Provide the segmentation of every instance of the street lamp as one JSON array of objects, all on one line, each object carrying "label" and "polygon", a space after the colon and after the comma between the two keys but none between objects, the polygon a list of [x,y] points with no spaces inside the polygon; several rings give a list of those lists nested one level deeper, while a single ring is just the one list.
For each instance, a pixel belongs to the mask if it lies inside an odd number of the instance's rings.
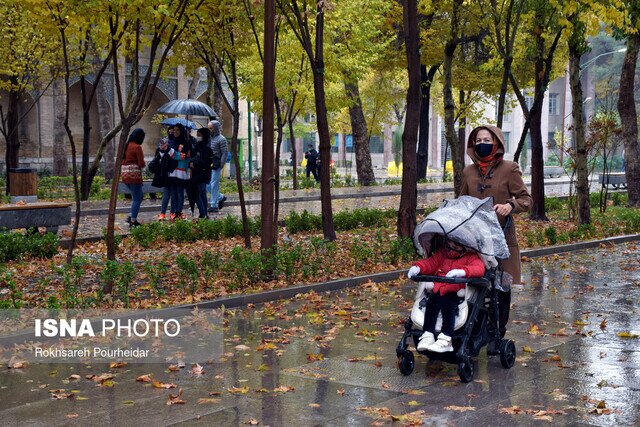
[{"label": "street lamp", "polygon": [[[613,54],[618,53],[626,52],[628,48],[624,47],[616,50],[605,52],[598,55],[584,63],[585,64],[580,65],[579,76],[581,76],[582,72],[597,60],[602,57]],[[563,108],[562,131],[562,146],[564,146],[565,119],[571,115],[572,111],[568,114],[564,116],[564,112],[566,104],[567,84],[568,77],[568,73],[569,72],[565,73],[564,82],[565,87],[564,91]],[[583,102],[583,105],[593,100],[591,97],[587,97]],[[561,163],[563,156],[563,150],[560,151]]]},{"label": "street lamp", "polygon": [[[561,144],[560,155],[560,160],[561,166],[563,163],[564,151],[565,129],[565,122],[566,118],[572,115],[573,111],[571,111],[571,112],[563,117],[562,122]],[[586,98],[585,98],[582,104],[584,105],[594,100],[593,99],[592,97],[588,97]],[[565,94],[566,96],[566,91]]]},{"label": "street lamp", "polygon": [[620,53],[628,51],[626,47],[624,47],[619,49],[612,51],[602,53],[589,60],[580,66],[580,73],[581,73],[590,65],[600,58],[604,56],[609,55],[616,53]]}]

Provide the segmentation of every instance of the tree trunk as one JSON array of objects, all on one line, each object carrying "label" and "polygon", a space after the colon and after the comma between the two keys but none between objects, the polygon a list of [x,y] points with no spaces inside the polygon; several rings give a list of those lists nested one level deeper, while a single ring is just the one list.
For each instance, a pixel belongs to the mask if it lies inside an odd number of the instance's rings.
[{"label": "tree trunk", "polygon": [[426,65],[421,65],[421,109],[419,135],[418,143],[417,164],[417,180],[426,179],[428,160],[429,137],[430,129],[430,120],[429,116],[430,106],[430,97],[432,82],[439,65],[431,66],[427,72]]},{"label": "tree trunk", "polygon": [[628,205],[632,207],[640,207],[640,150],[638,146],[638,119],[634,96],[635,79],[636,65],[640,48],[640,35],[634,34],[628,36],[627,43],[627,48],[621,73],[619,92],[619,97],[617,106],[621,121],[622,131],[622,139],[624,144],[625,150],[624,160],[625,164],[625,173],[629,200]]},{"label": "tree trunk", "polygon": [[453,163],[454,175],[454,191],[456,198],[460,193],[462,182],[462,174],[463,164],[460,160],[459,140],[455,130],[455,102],[453,96],[452,71],[453,57],[456,47],[455,43],[449,41],[445,48],[445,52],[443,64],[443,73],[444,77],[443,92],[444,108],[445,136],[449,147],[451,151],[451,159]]},{"label": "tree trunk", "polygon": [[[523,149],[527,149],[525,146],[526,136],[530,129],[531,120],[531,116],[530,114],[525,120],[524,126],[514,156],[514,162],[518,163],[521,153]],[[524,173],[524,169],[522,172]]]},{"label": "tree trunk", "polygon": [[200,68],[197,68],[194,72],[192,78],[192,80],[189,86],[188,93],[188,99],[194,99],[196,98],[196,94],[197,88],[200,82],[201,77],[200,74]]},{"label": "tree trunk", "polygon": [[542,106],[542,98],[537,106],[538,101],[534,101],[534,105],[530,112],[531,124],[531,182],[531,195],[533,199],[533,204],[530,217],[535,220],[546,221],[548,220],[545,213],[544,186],[543,151],[541,127]]},{"label": "tree trunk", "polygon": [[296,190],[298,189],[297,170],[297,151],[294,131],[293,126],[293,120],[289,118],[288,122],[289,136],[291,144],[292,156],[293,178],[293,189]]},{"label": "tree trunk", "polygon": [[506,98],[508,87],[509,75],[513,59],[510,55],[503,59],[503,73],[499,96],[498,100],[497,113],[497,127],[502,128],[503,123]]},{"label": "tree trunk", "polygon": [[409,84],[407,95],[407,104],[405,125],[402,138],[403,142],[403,171],[400,203],[397,220],[397,231],[399,237],[412,237],[416,224],[417,194],[417,160],[416,151],[418,131],[420,120],[421,101],[420,52],[420,37],[418,23],[417,0],[406,0],[403,4],[403,22],[405,38]]},{"label": "tree trunk", "polygon": [[[236,170],[236,182],[238,189],[238,195],[240,204],[243,227],[243,233],[246,248],[251,248],[251,238],[248,222],[248,218],[242,183],[241,171],[241,167],[239,163],[238,146],[239,121],[238,98],[238,94],[235,90],[234,97],[234,105],[232,133],[231,144],[231,151]],[[237,84],[233,87],[237,88]]]},{"label": "tree trunk", "polygon": [[[107,98],[104,84],[102,78],[97,84],[95,96],[99,119],[100,136],[102,140],[113,127],[112,113]],[[115,141],[112,137],[107,144],[104,151],[105,179],[109,182],[113,177],[114,172],[115,150]],[[89,172],[90,185],[92,183],[96,172],[92,175],[92,167]],[[96,157],[99,155],[96,152]]]},{"label": "tree trunk", "polygon": [[55,119],[53,125],[53,176],[67,176],[68,172],[68,161],[66,153],[66,131],[64,127],[65,106],[66,98],[64,83],[61,79],[55,79],[52,85],[54,110],[55,114]]},{"label": "tree trunk", "polygon": [[[278,148],[275,159],[279,159],[279,153],[282,129],[281,125],[282,117],[275,91],[275,4],[273,0],[265,0],[264,27],[263,90],[263,134],[261,188],[261,249],[264,257],[271,260],[274,254],[273,250],[276,244],[277,220],[277,202],[274,203],[275,194],[278,190],[278,176],[274,176],[274,107],[278,113]],[[268,267],[263,273],[269,275],[273,273]]]},{"label": "tree trunk", "polygon": [[82,103],[83,115],[82,113],[83,125],[83,137],[82,150],[80,190],[82,200],[84,201],[88,199],[90,186],[89,173],[90,136],[92,127],[90,121],[90,106],[87,101],[88,93],[87,95],[86,81],[85,77],[81,75],[80,82]]},{"label": "tree trunk", "polygon": [[321,168],[320,175],[322,223],[324,239],[328,241],[334,241],[336,237],[333,221],[333,217],[330,184],[330,176],[331,146],[327,114],[325,94],[323,41],[324,23],[324,6],[320,1],[317,6],[316,23],[315,58],[312,65],[315,103],[318,133],[320,141],[319,147],[320,151]]},{"label": "tree trunk", "polygon": [[[459,152],[460,170],[463,171],[465,163],[466,143],[466,118],[464,115],[460,115],[458,122],[458,142]],[[465,106],[466,98],[464,90],[459,90],[459,105],[461,110]]]},{"label": "tree trunk", "polygon": [[[224,99],[224,94],[218,86],[214,84],[214,95],[213,102],[214,103],[210,104],[218,116],[221,124],[223,124],[222,111]],[[216,66],[214,71],[217,77],[218,81],[221,81],[222,77],[222,70],[220,67]]]},{"label": "tree trunk", "polygon": [[373,171],[369,143],[369,138],[366,121],[364,115],[357,81],[344,74],[344,81],[345,91],[349,100],[349,109],[350,119],[355,148],[356,167],[359,184],[363,186],[375,185],[375,176]]},{"label": "tree trunk", "polygon": [[576,153],[576,167],[577,179],[576,188],[577,204],[578,224],[590,224],[590,205],[587,157],[587,145],[585,133],[585,128],[583,96],[583,92],[580,77],[580,67],[581,55],[571,43],[569,43],[570,59],[569,65],[572,100],[572,108]]},{"label": "tree trunk", "polygon": [[[273,220],[272,218],[273,226],[273,237],[274,245],[277,245],[278,237],[279,200],[280,170],[280,152],[283,139],[284,126],[285,124],[279,106],[276,110],[277,134],[275,153],[273,177],[274,199]],[[278,106],[278,99],[276,95],[276,106]]]},{"label": "tree trunk", "polygon": [[6,176],[6,193],[9,194],[10,182],[10,176],[8,172],[9,169],[19,167],[19,154],[20,144],[18,127],[19,123],[19,105],[20,95],[17,93],[12,91],[8,93],[8,105],[6,117],[6,129],[7,133],[6,138],[6,144],[5,163],[7,171]]},{"label": "tree trunk", "polygon": [[[115,261],[116,251],[114,230],[115,232],[115,219],[118,191],[118,185],[120,178],[121,168],[123,160],[124,150],[130,131],[134,123],[134,117],[123,118],[121,131],[116,153],[113,179],[111,183],[111,191],[107,216],[107,230],[106,234],[107,258],[109,260]],[[103,291],[111,294],[113,283],[106,283]]]}]

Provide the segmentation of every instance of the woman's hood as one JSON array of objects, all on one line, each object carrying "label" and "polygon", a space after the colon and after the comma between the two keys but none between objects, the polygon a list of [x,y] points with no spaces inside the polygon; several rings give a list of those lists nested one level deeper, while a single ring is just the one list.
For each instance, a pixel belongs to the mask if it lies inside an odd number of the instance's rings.
[{"label": "woman's hood", "polygon": [[474,146],[477,133],[481,130],[487,130],[492,133],[498,142],[498,147],[495,155],[504,155],[505,149],[504,135],[501,129],[496,126],[490,125],[484,125],[476,127],[472,130],[469,136],[467,143],[467,147],[466,151],[469,156],[473,161],[475,163],[479,161],[479,158],[475,151]]}]

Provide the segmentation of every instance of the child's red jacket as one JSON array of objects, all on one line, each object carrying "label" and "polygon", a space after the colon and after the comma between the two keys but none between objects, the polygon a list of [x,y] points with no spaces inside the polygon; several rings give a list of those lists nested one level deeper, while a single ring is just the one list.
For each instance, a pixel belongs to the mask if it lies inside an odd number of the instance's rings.
[{"label": "child's red jacket", "polygon": [[[440,276],[443,277],[450,271],[454,269],[461,269],[466,272],[465,278],[480,277],[484,275],[485,269],[484,264],[476,252],[467,252],[459,258],[449,258],[446,254],[446,250],[443,248],[434,253],[431,257],[418,261],[414,265],[418,266],[422,275]],[[464,288],[465,284],[451,284],[435,282],[433,292],[442,295],[460,290]]]}]

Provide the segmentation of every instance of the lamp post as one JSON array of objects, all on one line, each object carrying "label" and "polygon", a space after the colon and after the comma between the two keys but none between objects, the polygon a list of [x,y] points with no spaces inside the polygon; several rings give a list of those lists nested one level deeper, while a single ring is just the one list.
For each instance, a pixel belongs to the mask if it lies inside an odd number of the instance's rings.
[{"label": "lamp post", "polygon": [[[625,47],[619,49],[602,53],[587,61],[580,66],[580,75],[582,75],[582,72],[596,61],[602,57],[613,54],[626,52],[627,48]],[[572,110],[569,114],[565,115],[566,101],[566,97],[567,89],[566,89],[568,77],[567,73],[565,73],[565,88],[563,98],[563,108],[562,131],[562,136],[561,143],[563,148],[564,146],[565,119],[572,114]],[[593,97],[588,97],[582,102],[585,104],[593,100]],[[564,151],[561,148],[560,153],[560,161],[562,165]]]},{"label": "lamp post", "polygon": [[580,73],[581,73],[589,66],[601,57],[617,53],[622,53],[627,51],[627,47],[624,47],[619,49],[612,51],[602,53],[589,60],[580,66]]}]

